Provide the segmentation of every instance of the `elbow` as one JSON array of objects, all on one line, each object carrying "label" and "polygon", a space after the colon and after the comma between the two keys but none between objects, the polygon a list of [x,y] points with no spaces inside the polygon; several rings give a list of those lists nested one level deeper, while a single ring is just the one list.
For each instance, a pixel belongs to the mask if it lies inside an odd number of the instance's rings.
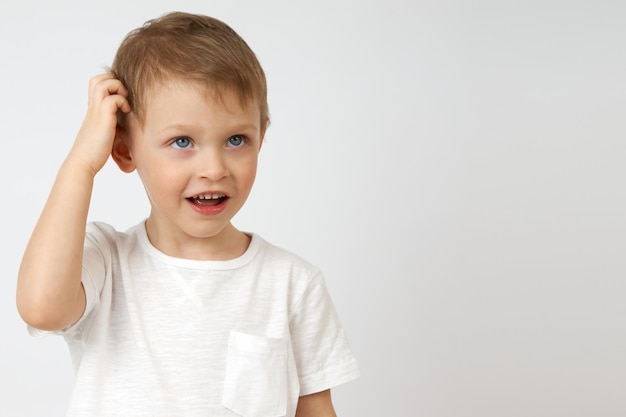
[{"label": "elbow", "polygon": [[84,307],[84,295],[81,301],[80,296],[76,301],[66,302],[51,302],[49,298],[43,297],[24,296],[18,292],[16,299],[17,312],[23,321],[32,328],[45,331],[56,331],[66,329],[77,321],[83,313]]},{"label": "elbow", "polygon": [[59,315],[41,308],[23,302],[17,301],[17,311],[22,320],[29,326],[38,330],[51,331],[61,330],[67,326],[64,320],[57,316]]}]

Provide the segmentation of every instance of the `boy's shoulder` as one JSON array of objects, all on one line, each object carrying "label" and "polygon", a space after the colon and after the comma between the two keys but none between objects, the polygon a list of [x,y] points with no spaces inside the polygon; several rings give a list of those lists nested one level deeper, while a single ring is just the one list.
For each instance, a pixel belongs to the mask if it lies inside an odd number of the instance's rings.
[{"label": "boy's shoulder", "polygon": [[319,273],[319,269],[308,260],[296,253],[283,247],[270,242],[266,240],[257,234],[251,233],[252,241],[251,245],[255,243],[255,239],[262,246],[263,252],[263,256],[267,262],[274,262],[287,263],[293,266],[311,271],[313,273]]},{"label": "boy's shoulder", "polygon": [[116,236],[124,232],[119,231],[112,225],[102,221],[89,221],[86,226],[86,231],[87,235],[93,234],[97,234],[108,235],[112,237]]},{"label": "boy's shoulder", "polygon": [[122,245],[135,235],[136,235],[140,225],[143,225],[143,222],[123,231],[116,228],[112,225],[108,223],[100,221],[89,221],[86,226],[86,230],[85,239],[87,244],[91,244],[93,246],[102,247],[106,246],[111,247],[116,247]]}]

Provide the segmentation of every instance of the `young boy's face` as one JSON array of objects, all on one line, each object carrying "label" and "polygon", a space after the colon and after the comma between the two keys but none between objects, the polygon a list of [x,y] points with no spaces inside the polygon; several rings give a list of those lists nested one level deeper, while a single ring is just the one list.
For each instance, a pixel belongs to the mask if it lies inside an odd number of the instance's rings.
[{"label": "young boy's face", "polygon": [[258,154],[263,140],[264,128],[260,121],[260,108],[252,104],[242,109],[238,95],[226,90],[221,98],[216,97],[199,84],[187,81],[173,80],[150,90],[147,97],[143,128],[131,117],[129,121],[128,134],[130,169],[136,168],[147,192],[151,206],[148,231],[159,236],[150,236],[151,240],[169,239],[166,247],[183,247],[194,243],[211,241],[225,243],[234,230],[231,220],[244,204],[251,190],[256,174]]}]

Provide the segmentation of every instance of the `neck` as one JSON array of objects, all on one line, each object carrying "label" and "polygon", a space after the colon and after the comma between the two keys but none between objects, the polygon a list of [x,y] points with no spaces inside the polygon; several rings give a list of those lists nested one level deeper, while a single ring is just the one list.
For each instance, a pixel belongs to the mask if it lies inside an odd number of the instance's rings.
[{"label": "neck", "polygon": [[197,237],[182,233],[176,234],[161,230],[154,224],[155,222],[148,219],[145,226],[148,238],[151,243],[155,248],[169,256],[185,259],[202,260],[211,260],[220,261],[233,259],[242,255],[247,249],[251,241],[251,237],[230,225],[217,235],[208,237]]}]

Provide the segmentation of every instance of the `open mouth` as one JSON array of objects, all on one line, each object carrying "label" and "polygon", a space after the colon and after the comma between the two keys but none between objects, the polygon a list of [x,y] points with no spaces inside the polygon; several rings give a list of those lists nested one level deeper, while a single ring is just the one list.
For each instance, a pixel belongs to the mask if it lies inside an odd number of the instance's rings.
[{"label": "open mouth", "polygon": [[187,198],[187,200],[191,202],[195,205],[205,207],[216,206],[224,202],[228,197],[223,194],[202,194]]}]

